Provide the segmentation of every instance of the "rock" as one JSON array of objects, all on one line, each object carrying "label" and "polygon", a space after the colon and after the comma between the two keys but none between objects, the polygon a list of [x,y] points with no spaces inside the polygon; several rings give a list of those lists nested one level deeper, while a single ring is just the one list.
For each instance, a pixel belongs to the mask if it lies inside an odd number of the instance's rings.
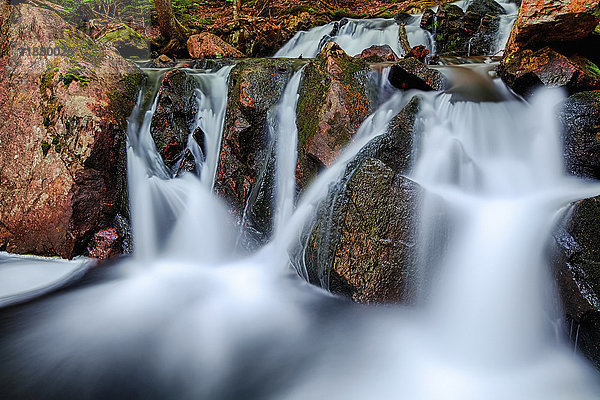
[{"label": "rock", "polygon": [[[13,253],[25,253],[68,258],[87,253],[88,246],[96,233],[114,228],[122,235],[117,221],[120,215],[127,216],[125,138],[126,121],[134,105],[140,84],[145,77],[140,70],[122,58],[113,48],[96,43],[50,10],[25,3],[9,6],[2,2],[0,12],[5,22],[6,13],[10,12],[10,24],[2,23],[0,41],[10,40],[10,50],[3,46],[0,61],[0,141],[2,148],[0,155],[0,248]],[[63,48],[63,54],[46,57],[33,56],[18,49],[27,48]]]},{"label": "rock", "polygon": [[155,68],[170,68],[175,67],[177,63],[168,56],[164,54],[161,54],[160,56],[155,59],[151,61],[150,67]]},{"label": "rock", "polygon": [[419,45],[413,47],[410,52],[408,52],[405,56],[405,58],[408,58],[413,57],[420,61],[420,62],[424,63],[426,58],[429,53],[429,49],[425,46],[423,45]]},{"label": "rock", "polygon": [[600,267],[600,210],[600,197],[594,197],[575,203],[568,219],[555,235],[559,251],[556,260],[556,276],[565,314],[567,318],[567,322],[572,321],[574,326],[570,336],[573,341],[577,335],[577,344],[581,352],[593,362],[596,367],[600,369]]},{"label": "rock", "polygon": [[416,17],[412,15],[409,13],[404,12],[400,12],[394,15],[394,20],[399,24],[404,24],[406,25],[416,20]]},{"label": "rock", "polygon": [[475,0],[469,6],[466,13],[454,4],[442,4],[436,13],[429,9],[423,14],[420,24],[421,28],[430,31],[434,36],[437,54],[447,55],[464,56],[491,55],[495,50],[495,44],[499,26],[499,15],[505,14],[504,7],[492,0]]},{"label": "rock", "polygon": [[486,15],[495,16],[503,15],[507,13],[500,4],[493,0],[475,0],[471,2],[467,8],[467,12],[470,12],[478,14],[482,17]]},{"label": "rock", "polygon": [[149,39],[143,36],[124,24],[118,24],[118,26],[108,30],[96,39],[97,41],[114,46],[121,55],[126,58],[146,59],[150,58],[150,46]]},{"label": "rock", "polygon": [[370,62],[397,61],[400,59],[395,53],[392,48],[388,45],[374,45],[364,50],[358,55],[356,57],[364,59]]},{"label": "rock", "polygon": [[122,239],[118,233],[116,228],[109,228],[95,233],[88,245],[88,253],[90,257],[104,260],[110,258],[117,256],[121,253],[121,243]]},{"label": "rock", "polygon": [[229,96],[223,137],[216,175],[215,188],[216,193],[228,202],[235,219],[243,229],[243,239],[249,248],[263,243],[270,237],[274,171],[274,141],[267,134],[267,114],[278,102],[293,71],[293,61],[281,59],[253,59],[240,62],[231,71],[229,81]]},{"label": "rock", "polygon": [[191,129],[196,117],[198,104],[195,92],[195,80],[184,71],[176,68],[169,71],[164,75],[158,94],[158,101],[151,125],[150,130],[158,151],[167,167],[172,168],[183,155]]},{"label": "rock", "polygon": [[299,252],[294,262],[305,267],[311,282],[329,289],[333,292],[350,297],[359,302],[409,302],[414,294],[411,280],[415,273],[416,241],[416,209],[421,191],[417,184],[403,177],[412,162],[412,147],[415,119],[419,109],[417,100],[413,99],[391,122],[387,133],[371,141],[348,165],[341,181],[331,188],[326,198],[319,207],[315,222],[306,234],[306,247]]},{"label": "rock", "polygon": [[567,170],[573,175],[584,178],[600,180],[600,91],[578,93],[568,98],[564,104],[560,115],[564,130],[564,152]]},{"label": "rock", "polygon": [[232,46],[215,35],[210,33],[205,32],[193,35],[187,40],[187,48],[191,58],[197,59],[212,58],[239,58],[244,57],[244,54],[239,51]]},{"label": "rock", "polygon": [[534,49],[543,47],[549,43],[558,42],[565,42],[584,38],[590,35],[598,25],[600,21],[600,4],[595,0],[577,0],[565,2],[557,1],[549,3],[541,0],[526,0],[522,2],[518,17],[512,30],[506,47],[505,54],[509,54],[520,49],[530,48]]},{"label": "rock", "polygon": [[354,135],[364,120],[371,113],[374,101],[368,87],[369,76],[371,72],[365,60],[349,57],[334,41],[326,44],[318,56],[304,68],[304,78],[301,84],[297,110],[298,144],[298,154],[299,164],[297,177],[299,186],[303,188],[322,166],[330,166],[342,148]]},{"label": "rock", "polygon": [[390,69],[388,79],[392,85],[400,89],[415,89],[427,91],[434,90],[439,91],[444,90],[447,86],[447,82],[444,76],[438,71],[428,67],[424,64],[415,58],[406,58],[395,64]]},{"label": "rock", "polygon": [[527,49],[518,52],[514,52],[504,57],[498,70],[499,76],[516,92],[523,95],[530,94],[537,86],[558,87],[564,86],[571,93],[588,90],[600,89],[600,71],[597,66],[585,58],[576,56],[567,57],[546,46],[545,48],[535,51]]}]

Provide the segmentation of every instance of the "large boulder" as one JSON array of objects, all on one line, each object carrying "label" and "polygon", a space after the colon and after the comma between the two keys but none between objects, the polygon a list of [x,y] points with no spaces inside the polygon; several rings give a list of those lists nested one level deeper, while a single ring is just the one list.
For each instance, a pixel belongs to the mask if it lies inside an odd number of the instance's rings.
[{"label": "large boulder", "polygon": [[559,229],[555,235],[559,249],[556,261],[556,276],[565,314],[571,333],[571,340],[576,341],[580,351],[594,363],[596,367],[600,369],[600,196],[580,201],[574,204],[568,219]]},{"label": "large boulder", "polygon": [[597,66],[587,59],[576,55],[568,57],[563,55],[548,47],[537,50],[526,49],[511,53],[503,58],[502,62],[498,69],[498,73],[507,84],[516,92],[523,95],[530,94],[537,86],[558,87],[564,87],[571,93],[588,90],[600,89],[600,71]]},{"label": "large boulder", "polygon": [[326,198],[319,207],[315,221],[306,234],[306,244],[295,261],[307,271],[310,282],[324,287],[335,293],[350,297],[359,302],[406,302],[413,298],[413,280],[416,264],[416,218],[421,190],[417,184],[404,177],[412,162],[412,145],[415,120],[419,107],[416,98],[391,121],[387,133],[371,141],[348,165],[342,180],[331,188]]},{"label": "large boulder", "polygon": [[[158,151],[167,167],[172,168],[183,157],[187,142],[195,121],[198,103],[195,91],[195,83],[194,78],[181,69],[176,68],[166,72],[162,80],[158,95],[156,109],[152,119],[150,130]],[[203,137],[198,137],[199,145],[203,145]],[[197,131],[196,136],[202,136]]]},{"label": "large boulder", "polygon": [[580,0],[547,2],[542,0],[523,0],[520,9],[518,16],[506,46],[505,55],[523,48],[539,48],[554,42],[565,42],[585,38],[597,27],[600,20],[600,3],[596,0]]},{"label": "large boulder", "polygon": [[369,89],[370,68],[364,60],[350,57],[334,41],[326,44],[318,56],[305,67],[303,80],[301,84],[297,110],[298,144],[298,183],[302,188],[320,168],[331,165],[345,144],[354,136],[361,124],[372,111],[374,101]]},{"label": "large boulder", "polygon": [[190,57],[195,59],[214,58],[237,58],[244,57],[244,54],[217,36],[207,32],[193,35],[187,40],[187,47]]},{"label": "large boulder", "polygon": [[568,98],[564,104],[560,115],[564,130],[564,153],[567,169],[573,175],[584,178],[600,180],[600,91],[578,93]]},{"label": "large boulder", "polygon": [[146,59],[150,58],[150,40],[138,33],[129,26],[122,24],[116,24],[107,24],[95,40],[114,46],[123,57],[128,58]]},{"label": "large boulder", "polygon": [[[69,258],[79,254],[101,255],[111,253],[95,249],[93,237],[99,232],[114,228],[115,234],[103,242],[102,247],[114,247],[125,235],[127,208],[125,142],[126,120],[132,110],[143,75],[136,67],[122,58],[113,48],[94,43],[90,38],[62,19],[53,11],[24,3],[8,6],[3,1],[0,5],[1,24],[0,47],[0,142],[2,146],[0,157],[0,247],[8,252],[59,256]],[[41,47],[52,50],[53,56],[37,56]]]},{"label": "large boulder", "polygon": [[446,89],[448,85],[446,78],[438,71],[429,67],[414,57],[409,57],[398,62],[391,67],[388,77],[390,83],[397,88],[402,89],[416,89],[426,91],[434,90],[439,91]]},{"label": "large boulder", "polygon": [[242,225],[245,243],[250,247],[266,242],[271,233],[274,168],[274,138],[268,137],[267,124],[268,112],[277,104],[294,69],[292,61],[280,59],[254,59],[240,62],[231,71],[229,81],[229,96],[223,137],[216,175],[215,192],[227,201],[238,224]]}]

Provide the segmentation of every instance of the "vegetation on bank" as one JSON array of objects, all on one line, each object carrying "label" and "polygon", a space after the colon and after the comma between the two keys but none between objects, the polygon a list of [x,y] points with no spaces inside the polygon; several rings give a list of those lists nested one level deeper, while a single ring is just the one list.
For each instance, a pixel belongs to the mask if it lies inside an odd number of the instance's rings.
[{"label": "vegetation on bank", "polygon": [[[49,0],[56,5],[63,16],[87,32],[94,31],[94,21],[105,20],[126,25],[149,40],[153,56],[157,56],[161,53],[182,57],[187,57],[185,42],[189,36],[196,33],[209,32],[219,36],[250,56],[268,56],[298,31],[344,18],[371,18],[375,17],[390,18],[400,12],[416,13],[449,0],[378,0],[372,1],[358,0],[176,0]],[[37,0],[47,4],[45,0]]]}]

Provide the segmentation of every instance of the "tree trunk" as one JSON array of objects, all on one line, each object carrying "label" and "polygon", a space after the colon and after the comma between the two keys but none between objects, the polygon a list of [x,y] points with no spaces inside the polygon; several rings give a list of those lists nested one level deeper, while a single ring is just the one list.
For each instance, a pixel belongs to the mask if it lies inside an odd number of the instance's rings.
[{"label": "tree trunk", "polygon": [[158,17],[159,29],[161,34],[166,40],[171,41],[175,40],[181,42],[185,41],[186,37],[186,29],[176,20],[172,5],[171,0],[154,0],[155,5]]}]

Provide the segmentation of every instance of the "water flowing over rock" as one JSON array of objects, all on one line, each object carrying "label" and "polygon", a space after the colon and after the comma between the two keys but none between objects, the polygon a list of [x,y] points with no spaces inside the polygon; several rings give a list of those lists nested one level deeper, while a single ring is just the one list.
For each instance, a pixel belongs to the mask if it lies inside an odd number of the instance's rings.
[{"label": "water flowing over rock", "polygon": [[595,0],[554,1],[549,3],[541,0],[523,0],[520,8],[519,15],[511,33],[506,49],[506,54],[520,49],[540,47],[553,42],[565,42],[585,38],[597,27],[600,20],[600,4]]},{"label": "water flowing over rock", "polygon": [[322,166],[330,166],[343,146],[353,137],[360,125],[373,109],[373,96],[369,90],[370,69],[364,60],[348,56],[336,43],[331,42],[326,45],[318,56],[305,67],[303,81],[301,85],[297,111],[298,141],[298,182],[302,188]]},{"label": "water flowing over rock", "polygon": [[[3,121],[0,134],[3,151],[0,160],[0,179],[3,189],[0,211],[0,245],[11,252],[61,256],[66,258],[85,253],[87,244],[96,232],[115,227],[115,219],[119,213],[125,214],[127,209],[125,181],[125,143],[124,130],[143,76],[138,69],[124,60],[113,50],[94,43],[51,11],[26,4],[3,7],[3,14],[10,9],[11,21],[10,26],[3,25],[12,48],[0,60],[0,117]],[[69,55],[44,58],[20,54],[19,48],[64,48]]]},{"label": "water flowing over rock", "polygon": [[564,103],[560,117],[564,128],[565,158],[568,171],[576,176],[584,178],[600,180],[600,91],[578,93],[572,96]]},{"label": "water flowing over rock", "polygon": [[[195,121],[197,110],[197,99],[194,90],[195,86],[193,78],[184,71],[179,69],[174,69],[167,72],[164,76],[158,94],[156,109],[151,124],[151,134],[155,142],[158,151],[167,167],[172,168],[182,156]],[[202,140],[198,143],[202,146]]]},{"label": "water flowing over rock", "polygon": [[341,181],[330,189],[328,196],[319,208],[315,223],[310,232],[301,263],[305,265],[310,281],[360,302],[388,302],[411,301],[414,288],[411,284],[415,274],[416,258],[416,209],[421,191],[418,185],[401,175],[411,166],[413,133],[416,116],[418,112],[418,102],[415,98],[391,121],[387,133],[374,139],[362,149],[348,165]]},{"label": "water flowing over rock", "polygon": [[440,91],[446,89],[448,85],[446,79],[440,72],[429,67],[414,57],[410,57],[396,63],[390,68],[390,72],[388,78],[392,85],[400,89],[416,89],[426,91],[435,90]]},{"label": "water flowing over rock", "polygon": [[205,32],[200,34],[192,35],[187,42],[187,48],[191,58],[197,59],[212,58],[237,58],[244,57],[244,54],[214,34]]},{"label": "water flowing over rock", "polygon": [[274,59],[245,60],[236,65],[231,72],[229,80],[229,95],[226,118],[215,183],[215,191],[228,202],[238,223],[244,225],[244,229],[254,233],[255,240],[261,242],[267,239],[271,228],[271,209],[273,192],[274,166],[274,155],[273,138],[268,138],[267,125],[269,112],[278,102],[293,71],[293,61]]},{"label": "water flowing over rock", "polygon": [[570,336],[584,355],[600,369],[600,271],[598,267],[600,263],[600,197],[595,197],[576,202],[563,225],[555,235],[559,251],[555,262],[557,281],[568,323],[570,323]]},{"label": "water flowing over rock", "polygon": [[437,54],[449,54],[461,56],[489,55],[494,53],[500,25],[500,16],[507,13],[502,6],[493,0],[474,0],[467,8],[466,12],[455,4],[445,4],[440,6],[437,11],[427,10],[422,16],[420,24],[421,28],[428,31],[434,36]]}]

